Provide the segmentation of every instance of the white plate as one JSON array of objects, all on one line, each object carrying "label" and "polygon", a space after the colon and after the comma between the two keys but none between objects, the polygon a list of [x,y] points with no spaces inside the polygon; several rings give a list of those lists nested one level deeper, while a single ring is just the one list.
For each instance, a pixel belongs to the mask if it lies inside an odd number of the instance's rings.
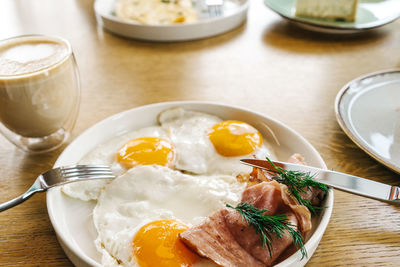
[{"label": "white plate", "polygon": [[225,0],[222,15],[216,16],[210,15],[204,7],[204,0],[196,0],[198,4],[198,21],[193,23],[166,25],[145,25],[120,19],[114,15],[115,4],[116,0],[96,0],[94,4],[94,8],[98,22],[106,29],[116,34],[131,38],[154,41],[183,41],[204,38],[220,34],[228,31],[242,24],[246,17],[249,4],[247,0]]},{"label": "white plate", "polygon": [[379,27],[389,23],[400,17],[400,0],[359,0],[357,10],[356,19],[354,22],[334,21],[296,16],[295,13],[296,0],[264,0],[265,5],[283,17],[299,26],[309,30],[326,33],[343,34],[348,34],[357,33]]},{"label": "white plate", "polygon": [[400,70],[391,70],[371,74],[354,80],[347,84],[338,94],[336,100],[335,107],[337,119],[344,132],[363,150],[378,161],[398,173],[400,173]]},{"label": "white plate", "polygon": [[[168,102],[149,105],[135,108],[112,116],[98,123],[87,130],[73,141],[64,151],[55,163],[55,167],[65,165],[75,164],[98,144],[105,142],[111,138],[136,129],[157,124],[156,117],[162,111],[169,108],[179,106],[187,109],[205,112],[216,115],[224,119],[234,119],[244,121],[256,127],[271,144],[280,160],[285,160],[292,154],[296,152],[302,154],[310,165],[323,168],[327,168],[321,157],[311,144],[298,134],[283,124],[264,115],[241,108],[214,103],[187,101],[181,102]],[[53,188],[47,192],[47,203],[48,213],[60,243],[70,260],[77,266],[100,266],[100,256],[96,250],[93,242],[96,237],[96,233],[91,216],[94,203],[77,200],[68,197],[61,193],[60,188]],[[308,252],[309,258],[313,254],[328,224],[333,209],[333,191],[330,192],[323,205],[328,207],[314,220],[316,226],[312,231],[305,245]],[[303,259],[300,263],[301,254],[298,252],[276,266],[303,266],[309,259]],[[275,144],[270,133],[263,124],[264,122],[276,136],[280,145]]]}]

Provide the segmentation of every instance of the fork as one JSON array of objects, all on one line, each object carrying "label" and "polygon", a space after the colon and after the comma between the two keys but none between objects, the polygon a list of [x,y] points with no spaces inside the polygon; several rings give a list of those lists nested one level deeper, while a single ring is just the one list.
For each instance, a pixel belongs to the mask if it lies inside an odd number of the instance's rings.
[{"label": "fork", "polygon": [[207,7],[209,15],[212,16],[218,16],[222,15],[223,11],[223,8],[224,0],[205,0],[205,3]]},{"label": "fork", "polygon": [[34,194],[38,192],[43,192],[53,187],[73,182],[97,179],[110,179],[115,178],[109,166],[101,165],[75,165],[73,166],[59,167],[50,170],[38,176],[33,184],[25,193],[18,197],[4,203],[0,205],[0,212],[6,210],[19,204],[23,202],[29,198]]}]

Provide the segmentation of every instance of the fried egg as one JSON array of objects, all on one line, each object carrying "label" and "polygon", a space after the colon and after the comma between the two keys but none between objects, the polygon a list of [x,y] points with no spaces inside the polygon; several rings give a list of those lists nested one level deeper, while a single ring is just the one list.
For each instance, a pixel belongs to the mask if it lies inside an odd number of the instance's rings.
[{"label": "fried egg", "polygon": [[271,158],[275,158],[267,143],[263,142],[262,135],[252,126],[244,122],[232,120],[223,121],[219,117],[204,113],[186,110],[182,108],[175,108],[166,110],[159,115],[159,121],[163,129],[168,133],[168,137],[174,145],[176,150],[176,155],[175,168],[184,171],[190,172],[196,174],[227,174],[236,176],[241,173],[247,173],[251,172],[251,167],[240,164],[239,159],[246,157],[254,157],[263,159],[267,156]]},{"label": "fried egg", "polygon": [[[244,122],[233,120],[224,121],[216,116],[200,112],[191,111],[178,107],[162,111],[158,117],[159,125],[135,130],[120,136],[115,137],[104,143],[100,144],[86,155],[79,163],[84,164],[103,164],[112,166],[114,173],[119,175],[131,168],[138,166],[155,164],[195,175],[209,175],[222,174],[235,176],[245,173],[250,173],[253,168],[239,163],[239,158],[252,157],[263,159],[267,156],[273,159],[275,158],[267,142],[263,141],[262,134],[252,126]],[[96,200],[102,188],[108,182],[100,180],[69,184],[63,187],[62,191],[69,196],[83,200]]]},{"label": "fried egg", "polygon": [[[120,175],[128,169],[138,165],[143,165],[158,164],[164,166],[172,167],[174,162],[175,154],[172,143],[169,140],[166,132],[160,126],[153,126],[140,129],[115,137],[104,143],[100,144],[82,158],[79,164],[102,164],[111,166],[112,170],[116,175]],[[77,183],[73,183],[63,186],[61,190],[68,196],[86,201],[97,199],[101,189],[109,182],[104,180],[95,180]]]},{"label": "fried egg", "polygon": [[97,249],[102,253],[102,264],[106,266],[161,266],[190,266],[198,264],[207,264],[183,245],[179,243],[178,234],[192,226],[200,223],[214,212],[222,208],[227,204],[236,205],[240,200],[241,195],[246,185],[238,182],[235,177],[228,175],[188,175],[164,166],[148,165],[132,168],[105,186],[101,193],[93,212],[93,221],[99,236],[95,242]]}]

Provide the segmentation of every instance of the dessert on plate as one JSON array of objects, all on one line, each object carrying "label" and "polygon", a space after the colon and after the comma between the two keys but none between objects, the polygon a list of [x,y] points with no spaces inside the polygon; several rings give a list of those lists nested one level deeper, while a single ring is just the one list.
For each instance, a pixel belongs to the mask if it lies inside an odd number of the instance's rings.
[{"label": "dessert on plate", "polygon": [[350,22],[355,21],[357,8],[358,0],[296,0],[296,16],[309,17],[322,19],[333,20],[340,20]]}]

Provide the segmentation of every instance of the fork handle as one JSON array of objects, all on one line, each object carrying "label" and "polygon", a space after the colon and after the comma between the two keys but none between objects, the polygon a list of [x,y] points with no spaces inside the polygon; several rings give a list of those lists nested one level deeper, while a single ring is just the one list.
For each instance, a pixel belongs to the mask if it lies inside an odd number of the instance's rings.
[{"label": "fork handle", "polygon": [[28,199],[34,194],[37,192],[44,191],[46,190],[38,188],[34,184],[30,189],[20,196],[13,199],[4,203],[0,204],[0,212],[1,212],[8,209],[20,204]]}]

